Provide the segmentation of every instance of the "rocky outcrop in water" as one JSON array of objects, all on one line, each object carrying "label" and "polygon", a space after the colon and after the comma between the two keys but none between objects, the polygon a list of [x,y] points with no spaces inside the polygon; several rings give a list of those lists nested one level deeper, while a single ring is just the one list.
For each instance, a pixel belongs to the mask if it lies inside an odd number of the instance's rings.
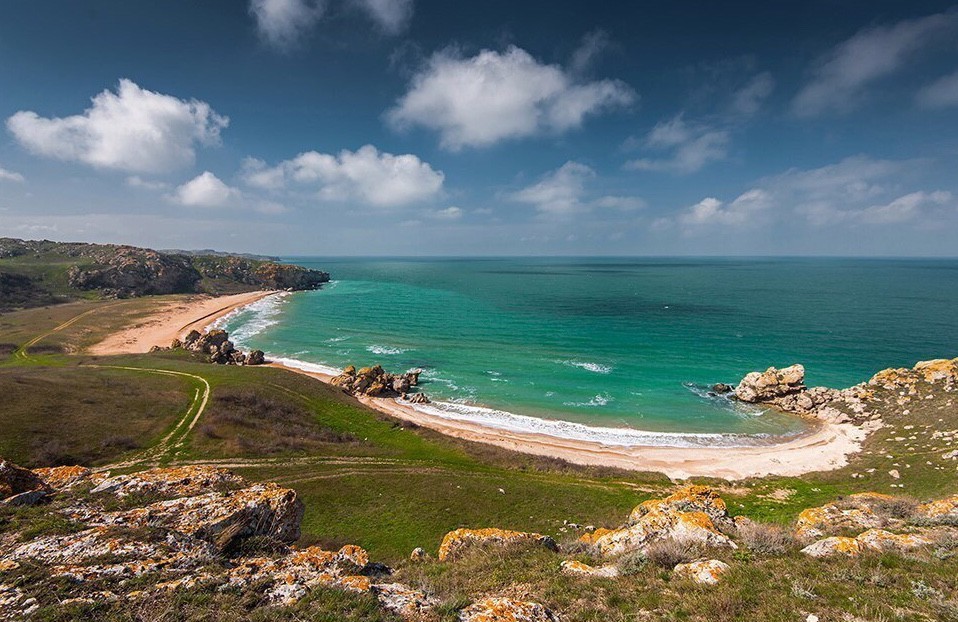
[{"label": "rocky outcrop in water", "polygon": [[357,369],[353,366],[346,367],[341,374],[331,379],[332,384],[340,387],[348,393],[355,396],[378,397],[401,397],[413,403],[429,403],[428,399],[423,393],[410,394],[411,389],[417,386],[422,370],[414,370],[401,374],[395,374],[387,372],[380,366],[376,366]]},{"label": "rocky outcrop in water", "polygon": [[[22,619],[43,607],[55,608],[77,603],[135,602],[164,594],[201,587],[246,592],[273,606],[291,606],[318,587],[373,594],[384,609],[405,617],[416,617],[437,603],[421,591],[385,579],[391,571],[383,565],[371,563],[367,552],[358,546],[347,545],[334,552],[315,547],[297,549],[287,546],[298,538],[304,508],[295,491],[272,484],[252,484],[226,470],[202,466],[177,467],[111,477],[79,467],[28,470],[0,460],[0,494],[41,490],[53,497],[49,509],[52,524],[70,524],[70,532],[43,535],[11,533],[0,539],[0,572],[10,583],[0,583],[0,619]],[[241,554],[243,543],[256,539],[273,542],[271,555]],[[17,573],[41,567],[55,589],[33,579],[17,578]],[[65,584],[71,598],[61,599]],[[129,507],[110,509],[118,503]]]}]

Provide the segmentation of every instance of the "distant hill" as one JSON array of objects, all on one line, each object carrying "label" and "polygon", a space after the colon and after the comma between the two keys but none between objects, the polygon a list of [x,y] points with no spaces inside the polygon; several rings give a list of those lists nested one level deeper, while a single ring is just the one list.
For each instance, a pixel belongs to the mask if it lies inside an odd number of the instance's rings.
[{"label": "distant hill", "polygon": [[279,257],[246,253],[233,253],[211,249],[189,250],[177,249],[159,249],[158,252],[165,254],[195,256],[235,257],[255,260],[276,262],[281,261]]},{"label": "distant hill", "polygon": [[264,289],[312,290],[330,279],[327,273],[265,259],[220,253],[208,254],[160,251],[123,245],[56,242],[47,240],[32,241],[0,237],[0,312],[84,298],[124,298],[158,294],[191,293],[225,294]]}]

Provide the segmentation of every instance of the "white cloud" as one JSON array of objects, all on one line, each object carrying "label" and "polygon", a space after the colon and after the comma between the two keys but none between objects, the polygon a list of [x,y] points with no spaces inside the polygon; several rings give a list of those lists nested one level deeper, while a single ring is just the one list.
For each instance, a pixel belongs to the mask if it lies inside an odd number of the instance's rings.
[{"label": "white cloud", "polygon": [[580,45],[574,52],[569,63],[569,70],[574,74],[584,74],[592,67],[596,60],[611,44],[610,38],[606,32],[602,30],[595,30],[588,33],[584,36]]},{"label": "white cloud", "polygon": [[354,0],[358,7],[364,11],[369,17],[387,33],[392,34],[397,34],[405,29],[413,13],[413,0]]},{"label": "white cloud", "polygon": [[211,172],[206,171],[177,188],[172,196],[173,200],[182,205],[192,207],[223,207],[242,200],[242,195],[240,191],[227,185]]},{"label": "white cloud", "polygon": [[587,116],[631,104],[637,97],[632,89],[620,81],[606,80],[578,83],[560,66],[541,64],[521,48],[512,46],[502,53],[486,50],[471,58],[463,58],[452,49],[436,53],[413,79],[409,90],[386,115],[393,127],[422,126],[439,132],[442,146],[453,151],[468,147],[485,147],[504,140],[546,133],[560,133],[580,126]]},{"label": "white cloud", "polygon": [[658,123],[649,133],[644,142],[647,149],[672,151],[668,157],[658,158],[642,158],[631,160],[625,164],[625,168],[634,170],[671,172],[685,174],[696,172],[711,162],[726,159],[730,133],[726,130],[713,128],[709,126],[690,124],[684,121],[683,115],[680,114],[670,120]]},{"label": "white cloud", "polygon": [[250,0],[249,10],[255,19],[259,34],[266,43],[281,50],[287,50],[298,44],[306,32],[312,28],[323,16],[326,5],[325,0]]},{"label": "white cloud", "polygon": [[956,204],[950,192],[940,191],[929,192],[917,191],[899,197],[886,204],[873,205],[863,209],[851,212],[851,218],[870,224],[883,224],[898,223],[915,220],[923,215],[926,210],[944,206],[955,206]]},{"label": "white cloud", "polygon": [[216,114],[207,103],[196,100],[185,100],[143,89],[130,80],[121,79],[116,93],[106,90],[94,97],[91,106],[83,114],[60,118],[45,118],[32,111],[20,111],[6,120],[7,127],[20,144],[35,154],[70,161],[79,161],[97,168],[114,169],[135,172],[163,172],[192,165],[195,160],[195,144],[214,145],[219,143],[221,130],[228,125],[229,118]]},{"label": "white cloud", "polygon": [[713,197],[709,197],[690,207],[680,217],[680,221],[686,225],[696,226],[707,225],[711,226],[716,225],[731,227],[741,227],[755,224],[762,213],[771,206],[771,198],[766,191],[759,189],[751,189],[727,204]]},{"label": "white cloud", "polygon": [[25,182],[25,178],[22,174],[0,167],[0,182],[5,181],[9,181],[21,183]]},{"label": "white cloud", "polygon": [[451,206],[434,212],[434,217],[440,220],[452,221],[461,219],[465,211],[456,206]]},{"label": "white cloud", "polygon": [[831,110],[841,112],[849,111],[858,104],[864,90],[873,83],[905,67],[908,60],[943,34],[953,29],[958,21],[958,13],[949,12],[908,20],[904,20],[892,25],[866,28],[840,44],[820,59],[812,73],[812,80],[802,88],[792,103],[793,112],[800,116],[814,116]]},{"label": "white cloud", "polygon": [[366,145],[354,152],[343,150],[337,155],[325,154],[310,150],[270,168],[261,160],[249,159],[244,163],[244,177],[247,184],[261,189],[274,190],[288,188],[292,184],[318,187],[318,194],[321,199],[333,201],[355,201],[378,207],[389,207],[405,205],[435,197],[440,193],[445,175],[411,154],[395,155],[379,151],[373,145]]},{"label": "white cloud", "polygon": [[733,94],[731,107],[733,112],[739,115],[749,117],[755,115],[775,88],[775,82],[770,73],[764,72],[757,75],[741,88]]},{"label": "white cloud", "polygon": [[931,109],[958,106],[958,71],[949,75],[945,76],[921,89],[917,95],[917,101],[920,106]]},{"label": "white cloud", "polygon": [[587,183],[597,176],[595,171],[586,165],[573,161],[569,161],[558,169],[549,173],[536,183],[509,195],[510,200],[533,205],[541,214],[564,217],[596,208],[607,208],[623,210],[630,210],[644,207],[644,203],[639,197],[605,196],[588,200]]}]

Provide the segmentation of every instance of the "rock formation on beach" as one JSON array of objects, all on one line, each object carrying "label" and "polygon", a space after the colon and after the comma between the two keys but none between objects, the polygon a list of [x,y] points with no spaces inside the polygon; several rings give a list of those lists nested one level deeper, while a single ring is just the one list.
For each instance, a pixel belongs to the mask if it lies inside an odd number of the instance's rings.
[{"label": "rock formation on beach", "polygon": [[[221,329],[214,329],[202,334],[195,330],[190,331],[182,340],[177,339],[172,342],[170,349],[176,349],[180,348],[206,355],[209,362],[216,364],[239,365],[261,365],[266,363],[264,353],[260,350],[252,350],[247,354],[237,349],[229,339],[228,333]],[[157,347],[153,351],[162,349]]]},{"label": "rock formation on beach", "polygon": [[417,386],[422,370],[417,369],[401,374],[388,373],[379,365],[357,369],[353,366],[346,367],[341,374],[331,379],[332,384],[340,387],[349,394],[356,396],[379,397],[401,397],[412,403],[428,403],[429,399],[422,393],[410,394],[412,388]]},{"label": "rock formation on beach", "polygon": [[899,368],[883,370],[874,375],[869,381],[841,390],[822,387],[807,388],[805,384],[805,368],[798,364],[780,369],[770,367],[764,372],[753,372],[746,375],[734,389],[733,397],[743,402],[769,405],[785,411],[834,423],[852,422],[858,424],[878,419],[879,415],[868,410],[867,405],[869,399],[873,397],[876,388],[901,391],[903,399],[899,399],[899,405],[904,405],[918,393],[920,385],[949,392],[958,389],[958,358],[918,362],[912,369]]}]

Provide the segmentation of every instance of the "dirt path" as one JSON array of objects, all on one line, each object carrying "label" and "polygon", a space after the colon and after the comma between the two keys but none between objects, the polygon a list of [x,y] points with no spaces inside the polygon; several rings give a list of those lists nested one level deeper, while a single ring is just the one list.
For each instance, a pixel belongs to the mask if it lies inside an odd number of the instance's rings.
[{"label": "dirt path", "polygon": [[15,353],[16,358],[27,359],[29,356],[28,350],[44,339],[71,326],[80,320],[98,311],[116,306],[112,304],[110,305],[105,305],[90,309],[75,316],[52,329],[36,337],[22,345]]}]

